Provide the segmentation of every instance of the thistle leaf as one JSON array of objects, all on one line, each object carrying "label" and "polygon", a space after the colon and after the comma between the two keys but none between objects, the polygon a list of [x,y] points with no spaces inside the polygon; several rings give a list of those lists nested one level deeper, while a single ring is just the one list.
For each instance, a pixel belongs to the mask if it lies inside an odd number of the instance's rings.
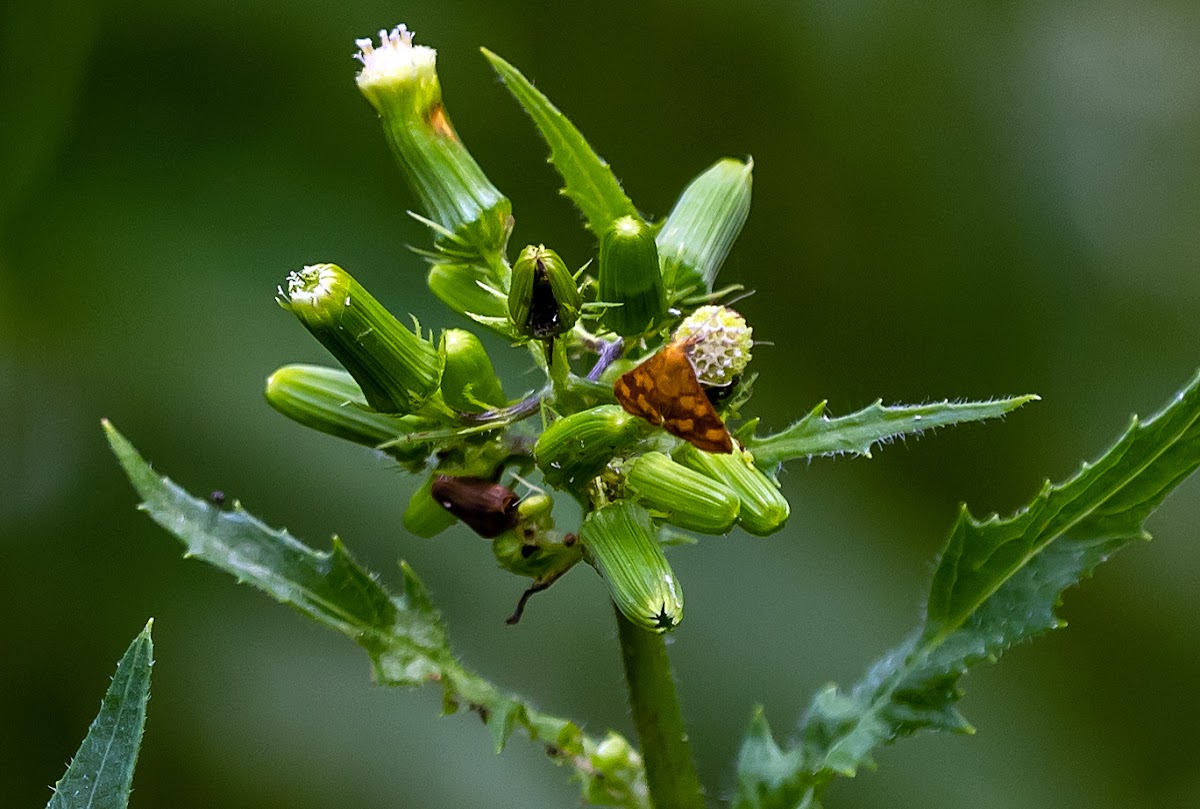
[{"label": "thistle leaf", "polygon": [[599,237],[618,219],[624,216],[638,216],[633,204],[626,195],[608,165],[591,147],[573,123],[562,113],[514,67],[493,52],[482,48],[483,53],[519,104],[524,108],[551,149],[550,161],[565,182],[562,193],[572,200],[584,216],[591,230]]},{"label": "thistle leaf", "polygon": [[151,638],[152,619],[129,646],[119,662],[98,714],[66,772],[56,785],[46,809],[124,809],[128,804],[134,770],[144,729],[153,657],[153,644]]},{"label": "thistle leaf", "polygon": [[[957,709],[959,679],[974,663],[995,661],[1009,647],[1062,625],[1055,612],[1065,589],[1088,577],[1099,564],[1128,544],[1149,538],[1142,524],[1169,493],[1200,466],[1200,379],[1198,375],[1160,414],[1144,422],[1135,418],[1130,428],[1110,450],[1061,485],[1046,484],[1033,501],[1009,518],[976,519],[963,507],[934,573],[923,625],[905,642],[875,664],[862,681],[846,692],[830,685],[815,696],[801,724],[798,739],[782,749],[753,725],[744,744],[737,808],[806,806],[835,776],[853,776],[860,767],[871,765],[873,748],[925,728],[969,733],[971,727]],[[768,766],[783,760],[788,766]]]},{"label": "thistle leaf", "polygon": [[546,742],[557,762],[572,765],[586,794],[603,796],[602,804],[637,809],[648,807],[641,759],[633,750],[625,763],[632,775],[624,780],[608,777],[600,785],[601,769],[594,760],[599,742],[587,736],[573,722],[537,711],[524,700],[500,690],[460,664],[451,652],[442,620],[414,572],[402,562],[403,587],[399,596],[388,592],[376,576],[359,566],[336,537],[331,552],[317,552],[282,530],[272,529],[237,505],[227,510],[192,496],[170,480],[157,474],[109,422],[103,423],[111,447],[143,501],[139,508],[184,544],[187,557],[206,561],[325,625],[352,638],[369,653],[375,678],[383,684],[413,686],[432,681],[440,683],[448,713],[463,703],[478,712],[489,726],[498,752],[517,726],[524,728],[531,740]]},{"label": "thistle leaf", "polygon": [[761,437],[752,435],[745,438],[745,447],[753,453],[756,465],[764,469],[771,469],[781,462],[802,458],[846,454],[870,457],[873,448],[901,437],[917,436],[930,429],[1003,416],[1029,402],[1041,400],[1036,394],[988,401],[966,402],[945,401],[918,405],[883,406],[881,399],[856,412],[840,417],[831,418],[825,413],[826,401],[822,402],[801,419],[781,432]]}]

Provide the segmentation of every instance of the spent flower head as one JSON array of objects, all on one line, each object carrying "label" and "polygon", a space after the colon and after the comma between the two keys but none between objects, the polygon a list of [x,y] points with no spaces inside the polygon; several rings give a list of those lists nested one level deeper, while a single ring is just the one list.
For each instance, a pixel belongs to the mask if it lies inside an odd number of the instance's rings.
[{"label": "spent flower head", "polygon": [[751,358],[753,330],[739,313],[729,307],[708,305],[699,308],[681,322],[674,335],[675,340],[689,343],[689,354],[700,382],[706,385],[723,386],[734,382],[744,371]]}]

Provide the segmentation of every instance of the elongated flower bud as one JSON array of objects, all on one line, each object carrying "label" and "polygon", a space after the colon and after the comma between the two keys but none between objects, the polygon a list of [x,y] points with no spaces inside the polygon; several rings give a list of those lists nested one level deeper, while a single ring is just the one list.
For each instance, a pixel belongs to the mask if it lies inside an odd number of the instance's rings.
[{"label": "elongated flower bud", "polygon": [[783,527],[790,513],[790,505],[773,481],[757,469],[748,453],[736,446],[731,454],[716,454],[699,451],[688,444],[678,450],[675,456],[677,461],[723,484],[736,493],[740,501],[738,522],[747,532],[762,536],[770,534]]},{"label": "elongated flower bud", "polygon": [[[343,370],[311,365],[289,365],[279,369],[268,378],[265,393],[268,403],[279,412],[307,427],[363,445],[374,447],[413,432],[430,428],[430,422],[415,416],[395,416],[376,412],[368,408],[361,390],[350,374]],[[425,445],[397,447],[386,450],[402,462],[423,464],[430,449]]]},{"label": "elongated flower bud", "polygon": [[501,383],[481,342],[473,333],[459,329],[447,329],[442,332],[440,350],[444,360],[444,369],[441,382],[442,399],[451,407],[461,412],[477,412],[505,406],[507,402]]},{"label": "elongated flower bud", "polygon": [[641,456],[630,466],[625,479],[626,490],[653,512],[661,513],[665,521],[679,527],[708,534],[726,534],[733,526],[739,514],[739,497],[723,484],[676,462],[659,452],[650,452]]},{"label": "elongated flower bud", "polygon": [[279,288],[280,305],[294,313],[304,326],[324,345],[355,379],[371,407],[381,412],[408,414],[418,410],[438,388],[442,368],[438,351],[432,344],[407,329],[344,270],[334,264],[317,264],[289,274],[286,289]]},{"label": "elongated flower bud", "polygon": [[467,476],[435,475],[430,488],[432,498],[448,512],[461,520],[481,537],[492,539],[517,525],[518,495],[506,486],[489,480]]},{"label": "elongated flower bud", "polygon": [[509,316],[517,333],[541,340],[549,339],[570,330],[577,320],[582,303],[582,297],[571,273],[557,253],[542,246],[529,245],[522,252],[513,266],[508,301]]},{"label": "elongated flower bud", "polygon": [[720,160],[693,180],[683,192],[656,238],[665,285],[674,293],[687,289],[700,293],[711,291],[716,275],[745,223],[750,208],[753,161],[743,162],[729,158]]},{"label": "elongated flower bud", "polygon": [[618,501],[590,513],[582,524],[581,535],[588,559],[607,582],[613,602],[631,622],[650,631],[661,632],[674,628],[682,619],[683,593],[656,539],[656,533],[649,513],[644,507],[628,501]]},{"label": "elongated flower bud", "polygon": [[358,58],[364,66],[356,78],[359,89],[379,114],[392,151],[425,211],[432,220],[485,253],[502,254],[511,228],[511,204],[488,179],[456,134],[445,109],[436,68],[436,53],[432,48],[412,45],[412,34],[402,24],[390,32],[380,31],[380,44],[376,47],[369,38],[357,40]]},{"label": "elongated flower bud", "polygon": [[603,302],[621,304],[605,311],[600,322],[621,336],[634,336],[647,333],[666,312],[667,305],[654,237],[649,227],[633,216],[620,217],[601,238],[599,258],[599,299]]},{"label": "elongated flower bud", "polygon": [[600,473],[619,451],[634,441],[643,432],[639,420],[616,405],[602,405],[559,419],[545,429],[535,445],[534,455],[547,483],[556,487],[582,485]]},{"label": "elongated flower bud", "polygon": [[453,525],[457,522],[457,518],[432,497],[432,485],[437,475],[435,474],[427,478],[420,488],[413,493],[401,520],[406,530],[418,537],[427,538],[435,536]]}]

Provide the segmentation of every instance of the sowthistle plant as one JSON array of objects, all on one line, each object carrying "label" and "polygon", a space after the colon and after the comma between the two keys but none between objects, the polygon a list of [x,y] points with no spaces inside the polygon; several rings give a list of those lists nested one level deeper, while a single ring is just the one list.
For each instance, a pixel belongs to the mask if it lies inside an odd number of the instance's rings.
[{"label": "sowthistle plant", "polygon": [[[459,522],[490,542],[500,568],[529,581],[508,622],[517,623],[530,597],[581,567],[603,576],[613,602],[640,750],[614,731],[598,738],[497,688],[456,660],[441,619],[414,572],[403,563],[403,591],[393,595],[335,539],[331,552],[316,551],[233,506],[194,497],[152,471],[127,441],[106,422],[109,439],[150,516],[201,558],[355,640],[369,652],[376,681],[392,685],[440,684],[447,714],[466,704],[483,715],[499,752],[517,727],[545,745],[551,759],[572,769],[589,804],[635,808],[703,807],[706,798],[691,757],[663,637],[684,619],[684,588],[663,549],[735,530],[766,537],[783,527],[791,511],[777,479],[785,463],[832,455],[867,457],[880,444],[937,427],[999,417],[1038,397],[866,408],[846,416],[830,418],[821,402],[781,432],[765,432],[748,411],[755,387],[752,328],[733,307],[741,286],[718,287],[717,277],[750,209],[753,162],[721,158],[689,183],[664,221],[647,221],[576,127],[514,67],[486,49],[483,53],[550,147],[550,160],[596,241],[595,255],[570,263],[544,242],[509,250],[514,221],[510,202],[487,178],[453,128],[442,98],[434,54],[401,26],[373,41],[360,39],[358,87],[374,109],[430,232],[428,285],[472,329],[446,328],[436,336],[398,318],[345,269],[325,262],[294,270],[279,288],[278,300],[329,352],[341,368],[289,364],[269,376],[265,398],[277,411],[309,428],[377,449],[422,480],[402,515],[407,531],[428,538]],[[1049,485],[1013,517],[977,520],[963,508],[936,567],[922,625],[852,688],[820,690],[787,742],[775,742],[760,709],[753,717],[737,763],[735,808],[816,807],[829,783],[870,763],[874,748],[922,729],[967,731],[970,724],[956,709],[958,678],[974,663],[994,660],[1009,646],[1060,625],[1054,611],[1062,592],[1127,543],[1147,537],[1141,525],[1169,491],[1200,465],[1200,382],[1194,380],[1155,418],[1134,424],[1110,450],[1062,485]],[[525,349],[544,382],[518,395],[499,378],[477,333],[483,329]],[[572,498],[583,510],[582,524],[561,525],[553,498]],[[148,685],[148,631],[130,651],[145,652],[141,717]]]}]

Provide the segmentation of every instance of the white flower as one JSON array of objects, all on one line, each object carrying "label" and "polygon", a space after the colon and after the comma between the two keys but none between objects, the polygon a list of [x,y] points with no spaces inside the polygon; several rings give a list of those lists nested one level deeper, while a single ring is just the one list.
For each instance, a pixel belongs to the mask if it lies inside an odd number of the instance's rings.
[{"label": "white flower", "polygon": [[426,46],[412,45],[413,35],[402,23],[389,32],[383,30],[379,31],[380,44],[376,47],[370,38],[355,40],[360,52],[354,55],[364,66],[355,79],[362,88],[372,85],[408,82],[420,77],[425,72],[434,73],[437,51]]}]

